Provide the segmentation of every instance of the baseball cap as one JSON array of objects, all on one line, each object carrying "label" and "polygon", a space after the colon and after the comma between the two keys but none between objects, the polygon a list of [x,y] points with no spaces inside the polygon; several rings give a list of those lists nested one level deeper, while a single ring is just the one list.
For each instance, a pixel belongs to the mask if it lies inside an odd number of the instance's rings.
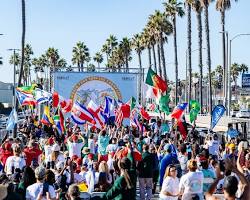
[{"label": "baseball cap", "polygon": [[43,179],[45,177],[45,173],[46,171],[44,167],[40,166],[36,168],[35,171],[35,175],[37,179]]},{"label": "baseball cap", "polygon": [[54,151],[60,151],[60,146],[57,144],[55,144],[53,145],[51,150]]}]

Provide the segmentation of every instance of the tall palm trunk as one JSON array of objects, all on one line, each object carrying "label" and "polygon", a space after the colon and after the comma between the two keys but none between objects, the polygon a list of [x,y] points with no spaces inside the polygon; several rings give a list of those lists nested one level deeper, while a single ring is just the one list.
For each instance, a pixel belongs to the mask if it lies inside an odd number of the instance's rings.
[{"label": "tall palm trunk", "polygon": [[[223,8],[221,11],[221,16],[222,32],[222,50],[223,66],[223,97],[227,96],[226,95],[226,86],[225,88],[226,84],[226,60],[225,45],[225,11]],[[224,106],[226,103],[227,102],[224,102]]]},{"label": "tall palm trunk", "polygon": [[160,77],[162,77],[162,73],[161,62],[161,48],[159,42],[157,42],[157,47],[158,61],[158,70]]},{"label": "tall palm trunk", "polygon": [[210,46],[210,37],[209,22],[208,5],[207,1],[204,8],[205,22],[205,27],[206,37],[207,53],[207,59],[208,73],[209,89],[209,112],[211,116],[212,114],[212,88],[211,71],[211,63]]},{"label": "tall palm trunk", "polygon": [[190,101],[192,97],[191,98],[192,92],[192,58],[191,53],[192,55],[191,44],[192,46],[191,35],[192,31],[191,26],[192,28],[191,19],[191,5],[189,4],[187,4],[187,44],[188,48],[187,52],[188,60],[187,58],[188,62],[189,79],[188,84],[189,82],[188,96],[188,100]]},{"label": "tall palm trunk", "polygon": [[198,37],[199,53],[199,68],[200,72],[199,87],[199,99],[201,107],[201,112],[202,114],[203,102],[203,94],[202,89],[203,89],[202,87],[203,83],[202,85],[203,79],[203,70],[202,53],[202,24],[201,15],[201,11],[197,11],[197,16],[198,28],[197,26],[198,30]]},{"label": "tall palm trunk", "polygon": [[129,70],[128,57],[128,53],[126,53],[125,60],[126,68],[126,72],[130,71]]},{"label": "tall palm trunk", "polygon": [[163,41],[162,34],[160,37],[161,52],[161,58],[162,62],[163,74],[164,80],[167,81],[166,65],[165,58],[164,50]]},{"label": "tall palm trunk", "polygon": [[175,105],[179,104],[178,103],[178,62],[177,47],[177,40],[176,25],[176,18],[174,15],[173,20],[173,30],[174,42],[174,46],[175,62]]},{"label": "tall palm trunk", "polygon": [[142,70],[141,55],[141,51],[136,52],[138,53],[139,67],[140,71],[139,82],[139,101],[140,105],[142,101],[142,92],[141,94],[142,88],[142,72],[143,74]]},{"label": "tall palm trunk", "polygon": [[147,47],[148,51],[148,55],[149,63],[149,68],[153,67],[152,66],[151,53],[151,47],[149,46]]},{"label": "tall palm trunk", "polygon": [[154,66],[154,70],[157,74],[157,70],[156,57],[155,46],[153,43],[152,48],[153,54]]},{"label": "tall palm trunk", "polygon": [[98,70],[100,73],[100,62],[97,62],[98,66]]},{"label": "tall palm trunk", "polygon": [[25,7],[25,0],[22,0],[22,33],[21,48],[21,63],[19,76],[18,81],[18,86],[20,86],[22,82],[22,78],[24,77],[23,72],[24,74],[24,52],[25,40],[26,26],[26,22]]}]

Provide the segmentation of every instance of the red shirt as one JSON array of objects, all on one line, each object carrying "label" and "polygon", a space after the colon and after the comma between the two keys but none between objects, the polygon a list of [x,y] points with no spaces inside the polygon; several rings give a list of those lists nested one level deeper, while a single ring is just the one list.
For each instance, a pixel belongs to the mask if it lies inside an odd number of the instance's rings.
[{"label": "red shirt", "polygon": [[5,165],[6,161],[8,157],[13,156],[13,152],[12,151],[4,150],[1,152],[0,160],[4,166]]},{"label": "red shirt", "polygon": [[38,158],[40,154],[41,156],[42,152],[40,149],[34,148],[30,148],[28,147],[24,149],[24,152],[26,156],[26,166],[30,166],[32,160],[35,159],[38,161]]}]

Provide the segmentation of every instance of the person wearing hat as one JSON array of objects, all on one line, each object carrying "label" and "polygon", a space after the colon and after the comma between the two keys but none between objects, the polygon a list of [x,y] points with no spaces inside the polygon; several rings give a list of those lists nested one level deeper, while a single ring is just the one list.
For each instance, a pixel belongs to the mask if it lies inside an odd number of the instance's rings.
[{"label": "person wearing hat", "polygon": [[85,139],[80,135],[82,134],[75,134],[75,133],[71,135],[67,140],[69,155],[69,157],[73,157],[75,154],[77,157],[81,157],[81,149],[83,148]]},{"label": "person wearing hat", "polygon": [[7,158],[5,167],[5,171],[7,175],[11,175],[15,172],[15,168],[16,169],[24,170],[22,169],[26,166],[26,162],[24,158],[22,157],[21,156],[21,148],[19,146],[15,146],[14,150],[13,148],[13,153],[14,155]]},{"label": "person wearing hat", "polygon": [[45,179],[46,170],[44,167],[40,166],[36,168],[35,173],[36,178],[37,182],[29,186],[26,191],[26,200],[36,200],[38,199],[45,200],[49,199],[47,198],[49,195],[50,199],[54,200],[56,199],[56,195],[54,187],[50,185],[44,183]]},{"label": "person wearing hat", "polygon": [[65,162],[65,158],[63,154],[63,153],[60,152],[60,146],[56,143],[52,146],[51,150],[51,154],[48,157],[48,162],[53,163],[55,165],[59,162]]},{"label": "person wearing hat", "polygon": [[55,142],[53,137],[50,137],[50,139],[49,137],[45,143],[44,147],[45,161],[44,159],[45,163],[49,162],[48,157],[49,159],[49,156],[52,152],[52,148]]},{"label": "person wearing hat", "polygon": [[26,157],[26,162],[27,166],[30,166],[31,162],[34,160],[38,161],[38,157],[42,154],[42,150],[39,149],[39,145],[34,141],[36,140],[30,140],[28,144],[28,148],[27,146],[23,151]]}]

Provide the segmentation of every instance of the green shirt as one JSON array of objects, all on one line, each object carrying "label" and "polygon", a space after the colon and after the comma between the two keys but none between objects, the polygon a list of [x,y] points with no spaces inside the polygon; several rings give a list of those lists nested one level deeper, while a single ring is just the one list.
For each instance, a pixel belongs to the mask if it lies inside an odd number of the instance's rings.
[{"label": "green shirt", "polygon": [[130,178],[133,185],[131,189],[126,188],[126,182],[124,177],[122,176],[115,180],[114,184],[110,190],[105,194],[103,194],[105,195],[101,198],[107,200],[111,199],[118,200],[136,200],[136,174],[135,170],[131,170],[129,173]]}]

